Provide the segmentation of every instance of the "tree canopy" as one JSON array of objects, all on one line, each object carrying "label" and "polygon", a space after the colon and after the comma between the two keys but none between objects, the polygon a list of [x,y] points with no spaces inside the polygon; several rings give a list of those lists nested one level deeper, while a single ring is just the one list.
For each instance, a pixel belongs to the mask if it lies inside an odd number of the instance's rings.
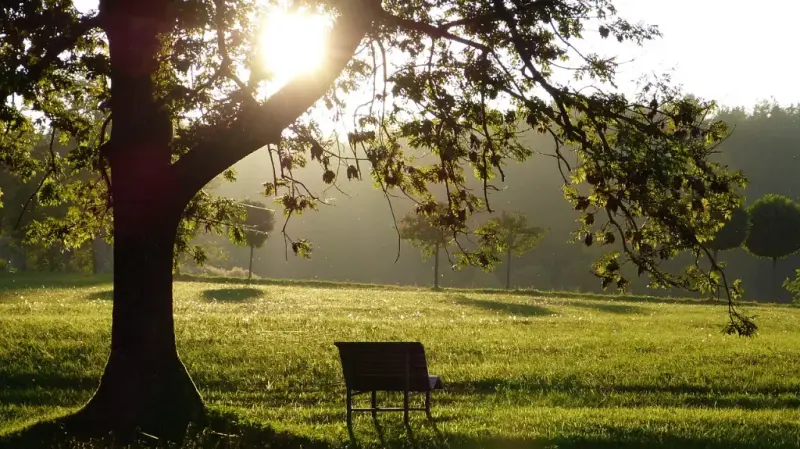
[{"label": "tree canopy", "polygon": [[496,238],[499,243],[498,250],[502,253],[510,252],[517,256],[521,256],[536,246],[541,239],[545,234],[547,230],[536,226],[529,225],[527,216],[519,212],[511,213],[504,211],[500,217],[492,219],[482,228],[481,233],[483,234],[492,232],[497,234]]},{"label": "tree canopy", "polygon": [[710,242],[708,246],[715,251],[725,251],[741,247],[747,237],[749,228],[749,216],[747,210],[741,208],[737,208],[732,212],[731,216]]},{"label": "tree canopy", "polygon": [[800,250],[800,206],[784,196],[772,194],[768,194],[754,203],[748,210],[750,229],[748,237],[745,243],[745,248],[752,254],[756,256],[775,260],[784,258]]},{"label": "tree canopy", "polygon": [[[407,241],[413,246],[420,249],[424,260],[430,257],[436,256],[439,249],[445,249],[453,238],[448,239],[448,234],[446,228],[437,225],[435,221],[424,215],[413,213],[405,216],[398,222],[398,232],[400,238]],[[446,207],[443,204],[438,207]]]},{"label": "tree canopy", "polygon": [[[398,225],[397,229],[399,238],[407,241],[413,246],[421,250],[423,260],[427,260],[431,256],[434,260],[434,288],[439,289],[439,277],[440,251],[454,243],[454,239],[448,236],[447,228],[443,227],[428,215],[417,214],[415,213],[404,216]],[[437,204],[438,208],[442,209],[446,209],[448,205],[442,204]],[[398,259],[400,255],[398,250]]]},{"label": "tree canopy", "polygon": [[[415,197],[423,214],[434,209],[429,184],[446,184],[450,210],[439,219],[456,232],[463,230],[468,212],[490,208],[489,195],[464,189],[464,167],[472,167],[489,192],[506,159],[525,159],[531,152],[516,140],[521,125],[552,134],[559,147],[554,156],[574,174],[569,184],[588,180],[594,191],[591,195],[568,194],[577,207],[597,212],[608,204],[617,218],[601,225],[637,236],[629,261],[655,273],[654,284],[689,284],[685,278],[657,272],[658,249],[670,253],[696,249],[698,243],[687,235],[709,232],[695,213],[680,210],[700,191],[713,186],[720,196],[742,179],[707,161],[708,151],[726,133],[721,123],[703,123],[711,105],[688,100],[660,80],[646,85],[636,100],[599,88],[615,76],[615,60],[574,53],[572,43],[585,35],[587,21],[600,16],[599,35],[639,43],[659,36],[658,28],[627,23],[606,0],[567,0],[546,3],[482,1],[474,4],[418,2],[382,7],[375,1],[340,2],[328,46],[333,48],[317,74],[295,78],[271,96],[261,95],[270,78],[256,56],[259,21],[270,12],[253,2],[185,2],[168,13],[156,9],[144,15],[165,15],[162,29],[171,45],[156,49],[163,56],[153,94],[159,107],[177,127],[171,153],[186,192],[198,189],[244,155],[268,143],[277,166],[265,193],[274,194],[288,215],[317,207],[321,199],[298,184],[291,171],[315,160],[323,167],[323,180],[336,181],[341,163],[348,179],[364,176],[361,161],[372,166],[371,174],[387,191],[398,190]],[[18,101],[5,105],[6,122],[18,129],[31,129],[32,122],[21,110],[35,110],[73,138],[76,147],[61,170],[101,168],[99,148],[106,140],[99,133],[111,120],[108,115],[110,63],[101,15],[79,13],[69,1],[52,5],[34,2],[26,11],[10,10],[2,26],[11,39],[3,53],[6,66],[32,66],[2,87]],[[317,101],[334,112],[342,112],[344,98],[368,79],[373,80],[370,104],[358,112],[348,140],[354,154],[332,153],[311,116],[302,114]],[[30,158],[22,140],[15,137],[8,161],[23,174],[47,166],[47,159]],[[555,77],[562,58],[572,59],[578,79],[598,87],[587,94],[576,85],[558,83]],[[431,150],[439,161],[423,167],[410,163],[411,149]],[[642,231],[632,224],[637,216],[655,216]],[[203,205],[202,216],[215,215],[222,204]],[[681,194],[658,202],[666,186]],[[492,263],[482,255],[465,258],[465,263]],[[614,264],[605,263],[603,272],[615,278]],[[578,164],[570,163],[566,150],[577,152]],[[71,221],[97,219],[96,214],[82,214]],[[102,175],[89,184],[102,192]],[[73,50],[74,57],[58,58],[57,53]],[[332,5],[309,4],[325,12]],[[545,90],[546,97],[532,95],[535,89]],[[689,184],[676,179],[690,173]],[[293,249],[309,249],[301,240]],[[663,232],[678,226],[683,232]]]},{"label": "tree canopy", "polygon": [[[247,0],[101,0],[98,11],[80,12],[71,1],[34,0],[0,5],[0,69],[5,74],[0,80],[0,161],[23,180],[43,173],[39,196],[52,205],[72,203],[64,214],[34,224],[42,241],[60,241],[66,248],[79,246],[113,222],[115,288],[111,354],[97,393],[83,411],[94,420],[120,427],[162,430],[169,422],[198,419],[203,403],[177,355],[172,314],[172,269],[174,252],[191,251],[199,261],[204,253],[187,242],[199,231],[221,232],[242,217],[242,208],[203,189],[215,178],[235,179],[230,165],[266,146],[272,165],[263,193],[276,199],[287,219],[325,205],[324,192],[309,190],[298,174],[309,164],[319,165],[318,176],[333,188],[342,181],[371,178],[391,204],[399,196],[415,202],[417,212],[450,235],[459,248],[457,263],[487,267],[496,263],[496,239],[487,232],[476,246],[469,244],[471,214],[493,211],[491,196],[509,161],[526,159],[533,151],[520,143],[520,133],[531,130],[549,135],[555,144],[553,167],[563,173],[565,196],[582,215],[578,234],[596,236],[584,242],[622,242],[622,252],[608,252],[594,268],[604,286],[628,284],[620,269],[627,263],[648,274],[653,287],[671,286],[713,292],[718,281],[703,271],[699,259],[710,258],[713,270],[718,268],[706,244],[723,224],[716,217],[740,206],[744,178],[710,159],[727,133],[726,125],[710,118],[715,105],[689,98],[660,77],[644,83],[639,94],[630,98],[613,89],[617,60],[579,51],[582,37],[591,32],[612,41],[641,43],[659,36],[657,28],[624,21],[609,0],[513,0],[380,2],[376,0],[301,1],[295,7],[330,18],[325,48],[316,69],[279,83],[260,57],[262,23],[279,8],[278,2]],[[750,335],[756,327],[731,306],[740,291],[736,283],[727,289],[731,332]],[[70,149],[64,154],[30,151],[42,136],[56,137]],[[698,261],[684,272],[670,272],[662,262],[686,252]],[[281,230],[295,253],[308,255],[310,242],[288,235],[285,224]],[[469,172],[481,188],[466,186]]]},{"label": "tree canopy", "polygon": [[275,213],[267,207],[263,202],[252,200],[246,200],[242,202],[247,212],[244,227],[245,239],[247,246],[254,248],[261,248],[267,240],[270,233],[274,230],[275,224]]},{"label": "tree canopy", "polygon": [[511,282],[511,269],[512,255],[522,256],[535,247],[546,233],[547,229],[529,225],[527,216],[519,212],[509,213],[504,211],[500,217],[492,219],[477,232],[485,238],[491,234],[498,242],[497,250],[502,254],[506,254],[506,288],[510,290]]}]

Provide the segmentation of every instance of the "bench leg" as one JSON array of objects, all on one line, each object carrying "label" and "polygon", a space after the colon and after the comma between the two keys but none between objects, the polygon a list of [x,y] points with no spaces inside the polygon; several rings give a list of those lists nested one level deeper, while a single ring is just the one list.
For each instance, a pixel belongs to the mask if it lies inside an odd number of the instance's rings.
[{"label": "bench leg", "polygon": [[347,392],[346,400],[347,416],[347,423],[348,429],[352,429],[352,393],[350,389],[348,389]]},{"label": "bench leg", "polygon": [[404,391],[404,420],[407,425],[409,421],[409,391]]},{"label": "bench leg", "polygon": [[373,420],[377,418],[377,392],[372,390],[371,395],[371,402]]},{"label": "bench leg", "polygon": [[427,390],[426,394],[425,403],[426,414],[429,419],[432,419],[431,410],[431,392]]}]

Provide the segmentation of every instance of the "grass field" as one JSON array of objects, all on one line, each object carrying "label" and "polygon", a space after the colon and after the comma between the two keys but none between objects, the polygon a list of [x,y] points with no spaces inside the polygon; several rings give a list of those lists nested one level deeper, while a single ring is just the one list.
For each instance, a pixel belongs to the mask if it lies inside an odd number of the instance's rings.
[{"label": "grass field", "polygon": [[[416,290],[327,284],[286,285],[176,282],[176,329],[180,353],[217,420],[218,432],[206,432],[192,444],[205,447],[356,447],[629,448],[800,448],[800,309],[775,305],[747,306],[745,312],[757,315],[762,332],[752,340],[721,335],[724,307],[699,303],[630,298],[619,300],[554,294]],[[18,447],[44,428],[30,424],[69,413],[90,397],[107,357],[110,323],[110,283],[86,278],[41,281],[30,278],[0,284],[0,447]],[[425,344],[431,371],[444,377],[447,390],[434,395],[434,422],[413,414],[410,430],[402,425],[402,414],[382,414],[375,423],[368,414],[356,415],[354,443],[349,437],[344,420],[344,390],[334,340],[419,340]]]}]

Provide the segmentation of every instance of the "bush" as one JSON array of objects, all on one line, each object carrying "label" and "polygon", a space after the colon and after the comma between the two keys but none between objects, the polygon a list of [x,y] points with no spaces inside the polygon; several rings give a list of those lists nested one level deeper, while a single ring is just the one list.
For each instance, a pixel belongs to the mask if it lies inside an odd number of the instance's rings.
[{"label": "bush", "polygon": [[[210,276],[217,277],[248,278],[248,270],[244,268],[239,267],[235,267],[228,269],[218,267],[210,266],[204,266],[199,268],[200,274]],[[253,278],[257,278],[257,276],[253,275]]]}]

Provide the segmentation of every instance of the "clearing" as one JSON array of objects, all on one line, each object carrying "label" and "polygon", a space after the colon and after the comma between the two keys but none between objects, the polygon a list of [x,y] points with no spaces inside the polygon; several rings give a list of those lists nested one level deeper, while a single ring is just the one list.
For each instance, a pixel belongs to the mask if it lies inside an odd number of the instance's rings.
[{"label": "clearing", "polygon": [[[181,356],[225,432],[203,435],[190,447],[349,447],[351,443],[345,423],[344,390],[335,340],[419,340],[425,345],[431,372],[443,376],[447,390],[433,394],[434,426],[419,412],[413,414],[411,429],[403,427],[401,414],[381,414],[376,425],[369,414],[354,415],[357,447],[638,448],[800,448],[800,369],[800,309],[788,306],[748,304],[743,311],[756,315],[762,332],[752,340],[720,334],[726,308],[702,303],[641,298],[585,297],[572,293],[433,291],[422,289],[316,284],[176,282],[176,332]],[[111,286],[106,278],[26,278],[0,279],[0,447],[15,447],[33,442],[43,427],[25,428],[35,422],[69,413],[90,397],[102,371],[110,339]]]}]

